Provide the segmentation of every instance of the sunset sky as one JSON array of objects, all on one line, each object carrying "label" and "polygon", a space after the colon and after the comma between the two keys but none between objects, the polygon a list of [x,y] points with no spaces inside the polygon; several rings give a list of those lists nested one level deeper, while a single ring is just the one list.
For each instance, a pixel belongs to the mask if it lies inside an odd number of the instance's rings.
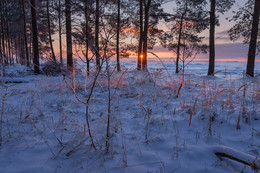
[{"label": "sunset sky", "polygon": [[[228,32],[228,31],[234,24],[233,22],[229,22],[226,18],[230,18],[233,16],[232,11],[237,11],[239,7],[243,6],[247,1],[248,0],[239,0],[239,2],[236,2],[232,8],[227,12],[223,15],[219,13],[220,19],[220,26],[216,26],[216,48],[215,46],[216,52],[216,61],[247,61],[248,47],[248,45],[242,43],[242,40],[238,40],[237,42],[233,42],[229,39]],[[161,57],[175,57],[173,53],[168,51],[168,50],[158,46],[153,50]],[[168,13],[173,12],[174,6],[169,3],[164,5],[164,7],[167,11]],[[209,30],[205,30],[201,35],[205,36],[204,42],[208,45],[209,34]],[[203,54],[198,56],[197,60],[208,60],[208,54]],[[260,55],[256,55],[256,61],[260,63]]]},{"label": "sunset sky", "polygon": [[[247,59],[248,49],[248,45],[242,43],[242,40],[238,40],[237,42],[233,42],[230,40],[227,32],[234,24],[233,22],[229,22],[226,18],[229,18],[233,16],[232,11],[237,11],[239,7],[243,6],[247,0],[239,0],[239,2],[236,2],[232,8],[232,9],[227,12],[223,15],[222,14],[218,14],[220,17],[220,26],[216,26],[216,48],[215,46],[216,52],[216,61],[246,61]],[[151,50],[149,50],[155,53],[161,58],[170,58],[175,57],[175,54],[162,47],[158,44],[153,48],[155,49]],[[175,7],[173,3],[171,2],[169,3],[163,5],[163,6],[166,11],[170,13],[173,13]],[[54,44],[55,52],[59,54],[59,49],[58,38],[57,33],[54,37],[55,41]],[[199,61],[207,61],[208,59],[208,54],[202,54],[197,56],[196,60]],[[204,43],[208,44],[209,36],[209,30],[206,30],[200,35],[205,36]],[[63,51],[66,51],[66,47],[65,36],[63,38]],[[256,62],[260,62],[260,55],[256,55]],[[153,55],[149,54],[148,53],[148,58],[150,58],[154,57]],[[163,28],[164,26],[160,23],[159,27]],[[136,56],[131,56],[131,58],[136,58]],[[64,55],[66,55],[66,52],[64,52]],[[73,56],[76,57],[76,55]]]}]

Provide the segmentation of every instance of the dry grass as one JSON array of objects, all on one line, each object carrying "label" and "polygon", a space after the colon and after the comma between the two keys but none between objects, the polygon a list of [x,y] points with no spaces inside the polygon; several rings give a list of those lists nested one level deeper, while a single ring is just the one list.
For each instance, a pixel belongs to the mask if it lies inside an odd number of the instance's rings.
[{"label": "dry grass", "polygon": [[[171,80],[166,80],[161,69],[152,73],[134,76],[130,83],[129,76],[133,75],[123,72],[117,73],[113,73],[110,80],[110,88],[115,92],[111,94],[111,106],[111,119],[111,145],[117,145],[115,150],[111,147],[111,155],[118,152],[118,146],[122,147],[122,162],[124,166],[130,165],[127,159],[127,152],[128,140],[136,141],[136,151],[142,152],[138,145],[143,142],[152,143],[156,137],[163,136],[168,129],[174,135],[176,135],[175,158],[178,158],[179,147],[178,125],[174,118],[182,118],[188,121],[189,126],[196,121],[200,121],[195,119],[196,115],[206,114],[206,126],[205,131],[214,136],[215,120],[215,111],[218,114],[224,113],[224,116],[230,117],[236,120],[236,125],[237,129],[244,126],[242,117],[236,110],[240,108],[246,112],[250,106],[245,103],[250,99],[256,99],[256,103],[251,104],[257,104],[260,98],[260,90],[255,90],[254,87],[258,89],[255,81],[244,84],[238,88],[234,84],[218,83],[213,83],[207,80],[202,81],[191,80],[190,76],[185,76],[185,82],[181,75]],[[78,100],[85,102],[93,79],[94,73],[87,77],[83,77],[73,72],[71,77],[67,75],[66,82],[62,80],[57,82],[43,81],[38,85],[42,88],[36,90],[32,88],[26,90],[26,96],[21,92],[27,104],[19,107],[21,114],[20,123],[22,127],[30,126],[34,127],[31,133],[28,129],[21,131],[19,135],[34,134],[42,139],[36,142],[43,142],[54,156],[61,155],[71,157],[76,151],[89,152],[91,147],[91,140],[88,133],[89,128],[85,120],[81,118],[86,108]],[[105,118],[106,112],[107,96],[108,80],[103,73],[98,80],[99,88],[94,94],[89,103],[89,112],[91,127],[91,131],[97,150],[102,152],[105,147],[105,129],[104,125],[107,121]],[[135,120],[137,128],[130,132],[133,138],[129,138],[124,123],[133,123]],[[115,113],[114,105],[128,116],[134,116],[126,121],[122,122],[120,111]],[[54,97],[47,100],[54,102],[50,104],[43,100],[44,95]],[[126,102],[130,100],[129,107],[120,107],[120,102]],[[179,99],[175,97],[181,83],[183,83],[182,90],[179,95]],[[59,147],[59,152],[53,150],[53,139]],[[172,112],[172,124],[168,123],[168,112]],[[132,108],[135,111],[127,110],[137,105],[141,105],[141,109]],[[117,91],[125,97],[113,97]],[[43,113],[44,117],[37,117],[36,113],[40,111]],[[139,116],[142,108],[144,112],[144,116]],[[199,140],[199,131],[196,135],[197,140]],[[141,139],[139,135],[140,132],[144,134]],[[75,99],[76,94],[79,98]],[[233,110],[232,114],[228,113]]]}]

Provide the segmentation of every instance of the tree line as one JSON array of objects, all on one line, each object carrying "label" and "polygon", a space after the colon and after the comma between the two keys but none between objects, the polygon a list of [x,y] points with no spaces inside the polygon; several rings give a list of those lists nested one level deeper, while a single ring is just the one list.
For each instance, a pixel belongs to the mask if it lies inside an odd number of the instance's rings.
[{"label": "tree line", "polygon": [[[193,60],[199,54],[209,52],[209,60],[208,75],[214,75],[215,69],[215,27],[221,24],[218,17],[228,11],[235,4],[236,0],[125,0],[7,0],[0,0],[0,59],[3,67],[9,64],[20,64],[29,66],[33,65],[35,74],[40,74],[40,57],[48,58],[53,62],[58,65],[64,64],[64,50],[66,51],[67,65],[68,70],[72,70],[73,66],[73,57],[80,57],[87,65],[88,75],[90,68],[90,63],[94,61],[98,70],[102,65],[102,58],[104,54],[116,58],[117,63],[116,68],[120,71],[120,59],[129,56],[134,53],[137,54],[137,70],[147,71],[147,58],[148,50],[153,48],[157,43],[176,54],[176,73],[184,69],[185,63],[189,59]],[[248,57],[246,73],[250,76],[254,77],[255,58],[260,49],[259,44],[259,20],[260,0],[247,0],[244,6],[240,7],[229,20],[235,23],[228,33],[231,40],[235,41],[243,38],[243,42],[249,44]],[[209,28],[209,36],[208,45],[204,44],[205,38],[201,36],[201,33]],[[171,13],[164,10],[163,5],[172,2],[170,3],[175,4]],[[161,29],[159,24],[163,21],[168,29]],[[66,48],[63,47],[63,35],[66,35]],[[58,49],[54,49],[54,40],[59,43]]]}]

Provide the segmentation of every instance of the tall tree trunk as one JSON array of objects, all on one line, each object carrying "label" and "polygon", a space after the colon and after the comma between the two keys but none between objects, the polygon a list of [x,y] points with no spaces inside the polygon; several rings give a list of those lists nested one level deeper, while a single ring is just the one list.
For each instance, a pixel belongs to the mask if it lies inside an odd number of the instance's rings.
[{"label": "tall tree trunk", "polygon": [[[32,36],[30,37],[29,38],[29,48],[28,46],[29,50],[29,58],[31,64],[33,61],[33,40]],[[32,25],[30,24],[31,25],[30,28],[32,28]]]},{"label": "tall tree trunk", "polygon": [[140,56],[144,56],[142,54],[143,38],[143,0],[140,0],[140,4],[139,5],[140,9],[139,13],[140,13],[140,36],[139,41],[138,54],[137,69],[138,70],[140,71],[142,66],[142,57]]},{"label": "tall tree trunk", "polygon": [[184,15],[183,13],[182,15],[180,23],[180,26],[178,36],[177,52],[176,65],[176,73],[179,73],[179,64],[180,54],[180,50],[182,35],[183,23],[183,19]]},{"label": "tall tree trunk", "polygon": [[17,49],[14,49],[15,53],[15,57],[16,63],[17,65],[19,63],[18,58],[18,52],[17,45],[18,47],[17,42],[17,35],[14,42],[14,47]]},{"label": "tall tree trunk", "polygon": [[2,37],[2,41],[1,39],[2,43],[2,47],[3,53],[2,51],[3,55],[2,53],[3,59],[3,64],[6,65],[6,59],[5,44],[5,40],[4,27],[4,23],[2,20],[1,24],[2,32],[1,31]]},{"label": "tall tree trunk", "polygon": [[7,14],[8,9],[5,9],[5,15],[4,13],[5,17],[4,23],[4,27],[5,33],[4,31],[5,37],[5,62],[6,60],[5,64],[8,64],[8,58],[9,60],[8,51],[8,36],[9,38],[8,33],[8,21],[7,16],[8,18],[8,12]]},{"label": "tall tree trunk", "polygon": [[19,41],[20,55],[20,63],[21,65],[25,65],[25,61],[24,50],[24,41],[22,37],[23,36],[19,36]]},{"label": "tall tree trunk", "polygon": [[14,41],[12,37],[11,42],[11,46],[12,44],[11,50],[11,54],[12,64],[14,65],[15,64],[14,55]]},{"label": "tall tree trunk", "polygon": [[118,0],[118,8],[117,23],[117,40],[116,45],[118,46],[116,46],[117,62],[117,71],[118,71],[122,70],[120,68],[120,55],[119,48],[120,50],[119,46],[120,32],[121,25],[120,22],[121,15],[120,17],[120,8],[121,2],[122,1]]},{"label": "tall tree trunk", "polygon": [[46,0],[46,4],[47,14],[48,28],[48,32],[50,45],[52,57],[53,60],[56,64],[56,59],[53,47],[52,38],[51,29],[50,16],[49,12],[50,14],[49,9],[49,0]]},{"label": "tall tree trunk", "polygon": [[260,7],[260,0],[255,0],[254,12],[253,17],[253,22],[252,26],[251,35],[250,43],[248,55],[247,67],[247,71],[246,74],[252,77],[254,77],[254,68],[255,64],[256,48],[258,32],[259,21]]},{"label": "tall tree trunk", "polygon": [[5,40],[4,35],[4,19],[5,21],[3,14],[3,9],[4,5],[3,2],[0,2],[0,5],[1,9],[0,7],[1,13],[1,38],[0,42],[2,42],[1,46],[2,48],[2,58],[3,72],[3,76],[7,75],[6,74],[5,67],[6,63],[5,56],[5,43],[4,38]]},{"label": "tall tree trunk", "polygon": [[[2,34],[0,32],[0,59],[1,57],[0,61],[2,61],[0,63],[3,64],[3,59],[2,46],[2,41],[1,43],[2,38]],[[0,19],[1,23],[2,21],[0,17]],[[0,7],[1,9],[1,5]],[[0,16],[1,17],[1,14]]]},{"label": "tall tree trunk", "polygon": [[[30,65],[32,63],[33,59],[33,43],[32,39],[33,39],[31,35],[28,39],[29,39],[28,42],[29,46],[28,44],[29,57]],[[30,22],[30,27],[28,28],[32,28],[32,27]]]},{"label": "tall tree trunk", "polygon": [[214,74],[215,62],[215,30],[216,18],[215,14],[216,0],[211,0],[210,18],[210,35],[209,48],[210,46],[209,55],[209,62],[208,75],[212,75]]},{"label": "tall tree trunk", "polygon": [[143,41],[143,58],[142,69],[143,71],[147,71],[147,51],[148,45],[147,47],[148,37],[149,21],[149,12],[151,4],[151,0],[148,0],[145,10],[145,19],[144,26]]},{"label": "tall tree trunk", "polygon": [[6,64],[6,60],[5,45],[5,36],[4,29],[5,31],[4,26],[4,21],[5,21],[3,13],[2,9],[3,11],[3,6],[4,6],[3,2],[1,3],[0,1],[1,5],[1,34],[2,38],[1,36],[2,46],[2,51],[3,65],[4,67]]},{"label": "tall tree trunk", "polygon": [[88,22],[89,18],[88,17],[89,13],[88,12],[89,9],[88,8],[89,6],[88,1],[85,1],[85,19],[86,27],[85,25],[86,29],[85,31],[86,39],[86,55],[87,71],[87,75],[91,74],[90,73],[90,61],[88,56],[89,48],[89,42],[88,38],[89,40],[88,27],[89,29]]},{"label": "tall tree trunk", "polygon": [[4,36],[5,38],[4,33],[4,20],[5,22],[4,13],[4,9],[5,5],[3,1],[2,3],[0,0],[0,7],[1,23],[1,38],[0,42],[2,42],[1,46],[2,50],[1,53],[2,51],[2,57],[1,61],[2,59],[3,71],[3,76],[7,75],[6,74],[5,67],[6,64],[5,59],[5,42],[4,38],[5,40]]},{"label": "tall tree trunk", "polygon": [[7,30],[6,28],[7,34],[7,41],[8,55],[8,60],[9,62],[7,63],[12,64],[11,57],[11,46],[10,41],[9,28],[9,24],[7,21]]},{"label": "tall tree trunk", "polygon": [[35,0],[31,0],[31,7],[32,23],[33,40],[33,51],[34,59],[33,57],[34,68],[34,72],[35,74],[39,74],[40,73],[39,64],[39,58],[38,41],[38,35],[37,22],[36,9]]},{"label": "tall tree trunk", "polygon": [[24,41],[25,49],[27,66],[30,66],[30,63],[28,50],[28,46],[27,43],[28,45],[27,38],[27,31],[26,27],[27,29],[26,24],[26,15],[25,11],[24,0],[22,0],[22,6],[23,20],[23,27]]},{"label": "tall tree trunk", "polygon": [[[8,36],[9,38],[8,33],[8,22],[6,18],[5,27],[5,32],[6,30],[5,35],[5,45],[6,59],[6,64],[9,64],[9,60],[8,49]],[[7,12],[5,16],[9,16],[7,14]]]},{"label": "tall tree trunk", "polygon": [[[0,36],[0,52],[1,60],[1,64],[4,65],[3,50],[2,45],[2,41],[1,41],[3,36],[1,31]],[[1,27],[2,25],[3,20],[2,22],[3,19],[2,18],[2,12],[1,7],[2,9],[2,4],[0,1],[0,15]],[[2,26],[1,29],[2,31]]]},{"label": "tall tree trunk", "polygon": [[72,46],[71,29],[71,0],[67,0],[65,1],[66,9],[66,33],[67,49],[67,66],[68,70],[72,70],[73,66],[72,50]]},{"label": "tall tree trunk", "polygon": [[[177,51],[176,66],[176,73],[179,73],[179,67],[180,55],[180,51],[182,36],[183,26],[184,18],[186,14],[188,6],[187,7],[188,3],[187,5],[187,0],[186,0],[185,5],[185,9],[181,16],[180,26],[179,29],[178,38]],[[184,55],[184,50],[183,52],[183,57]],[[184,64],[184,61],[183,62]]]},{"label": "tall tree trunk", "polygon": [[63,64],[62,51],[62,30],[61,26],[62,28],[61,23],[61,0],[59,0],[58,15],[59,30],[59,40],[60,54],[60,64],[62,65]]},{"label": "tall tree trunk", "polygon": [[96,0],[96,12],[95,27],[95,40],[96,56],[96,65],[98,69],[102,68],[100,66],[100,61],[99,46],[99,0]]}]

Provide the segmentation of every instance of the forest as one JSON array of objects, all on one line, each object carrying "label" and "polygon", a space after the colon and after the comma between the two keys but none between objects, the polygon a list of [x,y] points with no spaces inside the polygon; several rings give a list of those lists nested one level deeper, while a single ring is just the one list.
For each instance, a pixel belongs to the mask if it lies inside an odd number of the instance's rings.
[{"label": "forest", "polygon": [[[258,172],[260,168],[260,46],[260,0],[0,0],[0,173],[17,172],[196,172]],[[222,54],[227,56],[234,55],[224,59],[219,58]]]}]

